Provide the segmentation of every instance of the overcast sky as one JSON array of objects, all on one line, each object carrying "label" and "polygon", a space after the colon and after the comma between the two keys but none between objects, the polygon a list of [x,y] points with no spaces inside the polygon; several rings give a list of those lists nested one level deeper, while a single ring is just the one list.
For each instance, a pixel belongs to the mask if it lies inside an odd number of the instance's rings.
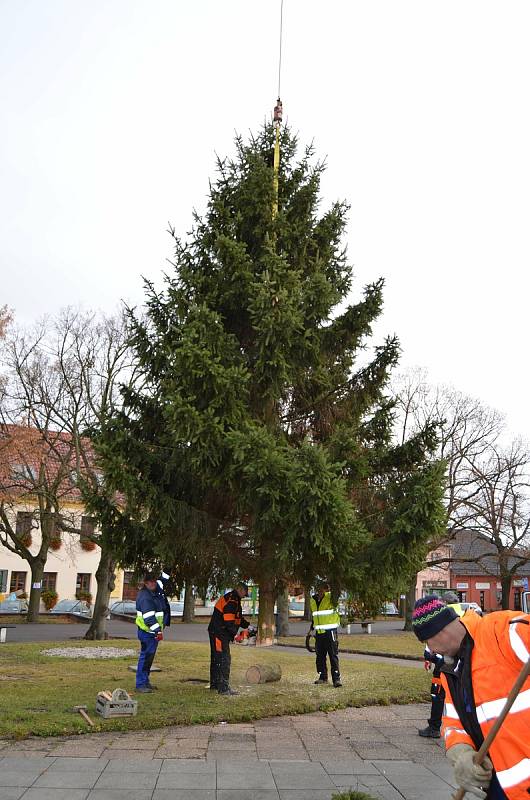
[{"label": "overcast sky", "polygon": [[[506,413],[512,433],[530,437],[528,406],[530,215],[529,1],[491,2],[487,0],[285,0],[282,93],[286,118],[304,142],[312,140],[329,166],[323,185],[325,203],[346,198],[351,205],[348,248],[357,278],[354,299],[365,283],[386,277],[385,312],[375,334],[398,333],[403,347],[402,366],[426,366],[433,381],[449,382]],[[190,228],[192,208],[203,209],[216,153],[231,153],[233,134],[257,128],[271,113],[277,90],[279,0],[0,0],[0,224],[1,304],[8,303],[22,323],[71,304],[112,311],[122,298],[133,304],[142,302],[142,274],[157,281],[173,249],[166,231],[168,220],[183,234]]]}]

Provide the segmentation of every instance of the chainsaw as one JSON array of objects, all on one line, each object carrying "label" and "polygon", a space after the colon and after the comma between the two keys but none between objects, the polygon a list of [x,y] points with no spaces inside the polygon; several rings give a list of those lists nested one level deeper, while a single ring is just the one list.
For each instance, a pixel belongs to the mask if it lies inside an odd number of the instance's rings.
[{"label": "chainsaw", "polygon": [[251,646],[256,644],[257,629],[251,626],[248,628],[243,630],[235,636],[234,641],[238,644],[245,646]]}]

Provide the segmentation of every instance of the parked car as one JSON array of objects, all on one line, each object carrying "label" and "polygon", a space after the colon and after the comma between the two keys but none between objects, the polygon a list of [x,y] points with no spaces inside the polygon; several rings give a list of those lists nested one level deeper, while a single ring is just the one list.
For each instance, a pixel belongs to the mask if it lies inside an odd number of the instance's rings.
[{"label": "parked car", "polygon": [[304,613],[304,605],[305,605],[304,601],[298,601],[294,600],[289,602],[289,615],[293,617],[302,617]]},{"label": "parked car", "polygon": [[28,609],[28,604],[26,599],[18,599],[11,600],[7,599],[0,603],[0,613],[17,614],[22,614],[27,613]]},{"label": "parked car", "polygon": [[175,617],[182,616],[183,613],[184,603],[180,601],[170,601],[170,605],[171,617]]},{"label": "parked car", "polygon": [[52,614],[63,614],[67,613],[78,614],[89,617],[92,616],[92,609],[85,601],[79,600],[71,600],[65,599],[58,602],[51,611]]},{"label": "parked car", "polygon": [[112,614],[122,614],[127,615],[136,616],[136,605],[135,601],[127,600],[123,600],[121,601],[116,601],[111,604],[109,609]]},{"label": "parked car", "polygon": [[380,613],[384,615],[391,616],[399,616],[399,610],[394,602],[386,602],[381,609]]},{"label": "parked car", "polygon": [[483,612],[479,605],[475,602],[461,602],[460,605],[464,612],[471,610],[475,612],[481,616],[483,616]]}]

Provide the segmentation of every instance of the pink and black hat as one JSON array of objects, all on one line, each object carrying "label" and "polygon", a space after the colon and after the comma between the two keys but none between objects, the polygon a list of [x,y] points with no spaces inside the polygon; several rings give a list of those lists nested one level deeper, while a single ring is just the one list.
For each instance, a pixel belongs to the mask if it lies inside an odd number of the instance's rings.
[{"label": "pink and black hat", "polygon": [[452,621],[459,618],[455,610],[447,605],[434,595],[428,595],[416,601],[412,617],[413,630],[419,640],[424,642],[435,636]]}]

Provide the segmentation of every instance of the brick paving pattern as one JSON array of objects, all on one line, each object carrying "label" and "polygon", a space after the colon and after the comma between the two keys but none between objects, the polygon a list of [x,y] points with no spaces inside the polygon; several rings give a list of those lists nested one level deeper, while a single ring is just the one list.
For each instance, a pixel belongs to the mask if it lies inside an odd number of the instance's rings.
[{"label": "brick paving pattern", "polygon": [[429,713],[428,705],[353,708],[334,712],[264,719],[251,723],[171,727],[135,733],[96,734],[78,737],[31,738],[17,743],[0,741],[0,800],[155,800],[329,800],[334,793],[349,789],[364,791],[378,800],[450,800],[453,789],[452,773],[440,742],[418,738],[417,729],[424,726]]}]

